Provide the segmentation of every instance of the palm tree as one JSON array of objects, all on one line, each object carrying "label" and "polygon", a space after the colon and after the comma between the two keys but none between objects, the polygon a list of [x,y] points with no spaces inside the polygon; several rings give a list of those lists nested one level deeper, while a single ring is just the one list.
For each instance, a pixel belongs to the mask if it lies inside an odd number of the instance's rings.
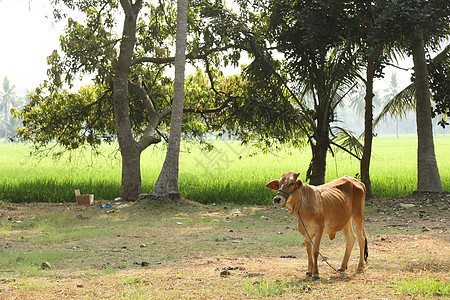
[{"label": "palm tree", "polygon": [[[300,83],[304,93],[308,93],[312,95],[314,100],[314,113],[313,118],[310,122],[313,131],[310,142],[312,150],[313,156],[308,174],[311,179],[309,183],[317,185],[325,183],[326,157],[330,144],[339,145],[329,137],[336,135],[342,135],[338,140],[344,144],[355,140],[350,133],[339,127],[332,127],[331,124],[335,119],[335,112],[336,108],[343,100],[345,96],[356,85],[352,84],[357,77],[357,70],[355,57],[348,53],[346,47],[337,47],[331,51],[334,52],[326,57],[318,57],[315,65],[308,66],[299,71]],[[349,137],[344,143],[345,137]],[[321,67],[316,68],[317,65]]]},{"label": "palm tree", "polygon": [[[415,111],[416,115],[418,142],[418,182],[417,191],[421,192],[425,191],[436,192],[441,192],[443,188],[437,166],[435,157],[431,118],[430,95],[427,66],[425,56],[422,34],[414,34],[414,38],[412,42],[413,57],[415,73],[415,81],[408,86],[390,100],[385,106],[379,116],[375,119],[374,126],[389,114],[391,116],[403,116],[409,111]],[[431,63],[437,64],[449,59],[450,44],[445,49],[434,58]]]},{"label": "palm tree", "polygon": [[156,196],[171,196],[179,197],[178,181],[179,167],[179,157],[181,138],[183,111],[184,89],[184,83],[185,71],[187,30],[188,0],[178,0],[177,5],[177,18],[176,41],[175,71],[174,88],[174,96],[173,100],[170,130],[170,135],[166,157],[162,169],[153,189],[151,195]]},{"label": "palm tree", "polygon": [[7,142],[8,130],[8,128],[10,124],[9,110],[13,107],[17,105],[17,95],[15,91],[15,85],[11,85],[9,79],[5,76],[3,80],[3,86],[2,84],[3,90],[1,99],[2,101],[1,106],[4,111],[3,110],[4,115],[3,124],[5,143]]}]

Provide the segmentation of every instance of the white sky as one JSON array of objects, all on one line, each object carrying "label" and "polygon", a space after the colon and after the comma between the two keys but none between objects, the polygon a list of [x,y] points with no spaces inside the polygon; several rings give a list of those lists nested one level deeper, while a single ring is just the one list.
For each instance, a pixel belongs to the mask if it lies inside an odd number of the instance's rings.
[{"label": "white sky", "polygon": [[[47,78],[47,65],[46,60],[53,50],[59,48],[59,37],[63,32],[65,22],[54,23],[52,17],[52,9],[48,1],[44,0],[0,0],[0,23],[2,42],[0,48],[0,80],[7,76],[12,84],[16,85],[16,92],[24,92],[28,89],[34,89]],[[400,70],[396,70],[400,89],[409,84],[410,72],[405,72]],[[378,80],[375,84],[375,89],[381,90],[389,83],[391,70],[386,70],[386,79]],[[403,67],[412,68],[412,62],[410,60],[399,63]]]},{"label": "white sky", "polygon": [[15,85],[18,92],[23,92],[27,89],[32,89],[36,87],[46,78],[47,66],[46,60],[53,50],[59,47],[59,37],[63,30],[63,24],[52,24],[52,13],[49,1],[41,0],[0,0],[0,26],[2,42],[0,48],[0,78],[2,81],[5,76],[9,77],[10,83]]}]

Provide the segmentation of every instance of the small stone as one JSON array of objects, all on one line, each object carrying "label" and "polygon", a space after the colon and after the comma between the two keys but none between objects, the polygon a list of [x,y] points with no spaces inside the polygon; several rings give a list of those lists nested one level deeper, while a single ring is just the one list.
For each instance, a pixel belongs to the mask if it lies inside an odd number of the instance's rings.
[{"label": "small stone", "polygon": [[43,262],[41,265],[41,269],[51,269],[51,266],[49,262]]},{"label": "small stone", "polygon": [[400,203],[400,205],[399,203],[400,207],[408,209],[416,206],[414,205],[416,204],[410,204]]},{"label": "small stone", "polygon": [[226,269],[226,270],[221,271],[220,274],[221,277],[226,277],[232,274],[231,273],[230,271]]},{"label": "small stone", "polygon": [[139,247],[142,248],[147,247],[147,245],[145,244],[140,244]]},{"label": "small stone", "polygon": [[145,267],[149,266],[149,262],[143,261],[142,263],[141,261],[141,266]]},{"label": "small stone", "polygon": [[76,288],[77,287],[78,288],[82,288],[85,287],[81,284],[77,284]]}]

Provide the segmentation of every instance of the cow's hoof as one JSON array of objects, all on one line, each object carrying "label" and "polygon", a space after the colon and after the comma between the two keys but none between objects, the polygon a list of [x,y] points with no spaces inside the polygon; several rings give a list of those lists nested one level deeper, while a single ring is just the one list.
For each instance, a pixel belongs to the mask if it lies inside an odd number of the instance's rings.
[{"label": "cow's hoof", "polygon": [[316,281],[320,279],[319,275],[313,275],[312,278],[313,281]]},{"label": "cow's hoof", "polygon": [[357,275],[358,274],[364,273],[364,267],[360,268],[359,267],[356,271]]},{"label": "cow's hoof", "polygon": [[306,274],[308,277],[312,277],[312,272],[311,271],[307,271]]}]

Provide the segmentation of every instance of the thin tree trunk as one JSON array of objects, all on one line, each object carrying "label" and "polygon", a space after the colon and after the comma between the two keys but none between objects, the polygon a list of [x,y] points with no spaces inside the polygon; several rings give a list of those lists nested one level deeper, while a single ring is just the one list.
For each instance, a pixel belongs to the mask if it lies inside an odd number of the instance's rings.
[{"label": "thin tree trunk", "polygon": [[178,186],[179,162],[179,157],[181,138],[184,92],[185,54],[186,48],[187,26],[188,0],[178,0],[177,5],[177,20],[176,43],[175,69],[174,90],[174,96],[172,108],[170,134],[167,153],[161,172],[151,193],[152,196],[165,197],[180,197]]},{"label": "thin tree trunk", "polygon": [[4,131],[5,137],[4,135],[5,141],[6,144],[7,142],[7,117],[8,103],[5,95],[4,99],[5,103],[5,109],[4,107],[5,112],[4,121]]},{"label": "thin tree trunk", "polygon": [[396,116],[396,137],[398,140],[399,137],[399,135],[398,128],[399,130],[398,125],[398,118],[400,117]]},{"label": "thin tree trunk", "polygon": [[141,190],[140,157],[141,151],[133,137],[129,112],[129,105],[130,99],[128,89],[128,78],[135,41],[137,16],[141,7],[139,0],[133,5],[128,1],[121,1],[125,12],[125,17],[121,45],[115,72],[113,92],[114,116],[119,145],[122,157],[122,177],[121,188],[122,198],[127,201],[132,200],[137,200]]},{"label": "thin tree trunk", "polygon": [[428,76],[425,54],[423,35],[418,32],[413,32],[411,45],[413,57],[415,75],[416,97],[416,117],[418,141],[417,164],[418,171],[417,192],[442,192],[443,188],[438,169],[435,154],[432,127],[430,98]]},{"label": "thin tree trunk", "polygon": [[368,57],[366,85],[365,106],[364,122],[365,126],[364,135],[364,142],[363,153],[360,165],[361,181],[365,184],[366,188],[366,197],[373,197],[371,182],[370,177],[370,166],[371,156],[373,137],[373,99],[374,95],[373,90],[373,84],[375,69],[375,63],[377,58],[377,54],[373,53]]}]

